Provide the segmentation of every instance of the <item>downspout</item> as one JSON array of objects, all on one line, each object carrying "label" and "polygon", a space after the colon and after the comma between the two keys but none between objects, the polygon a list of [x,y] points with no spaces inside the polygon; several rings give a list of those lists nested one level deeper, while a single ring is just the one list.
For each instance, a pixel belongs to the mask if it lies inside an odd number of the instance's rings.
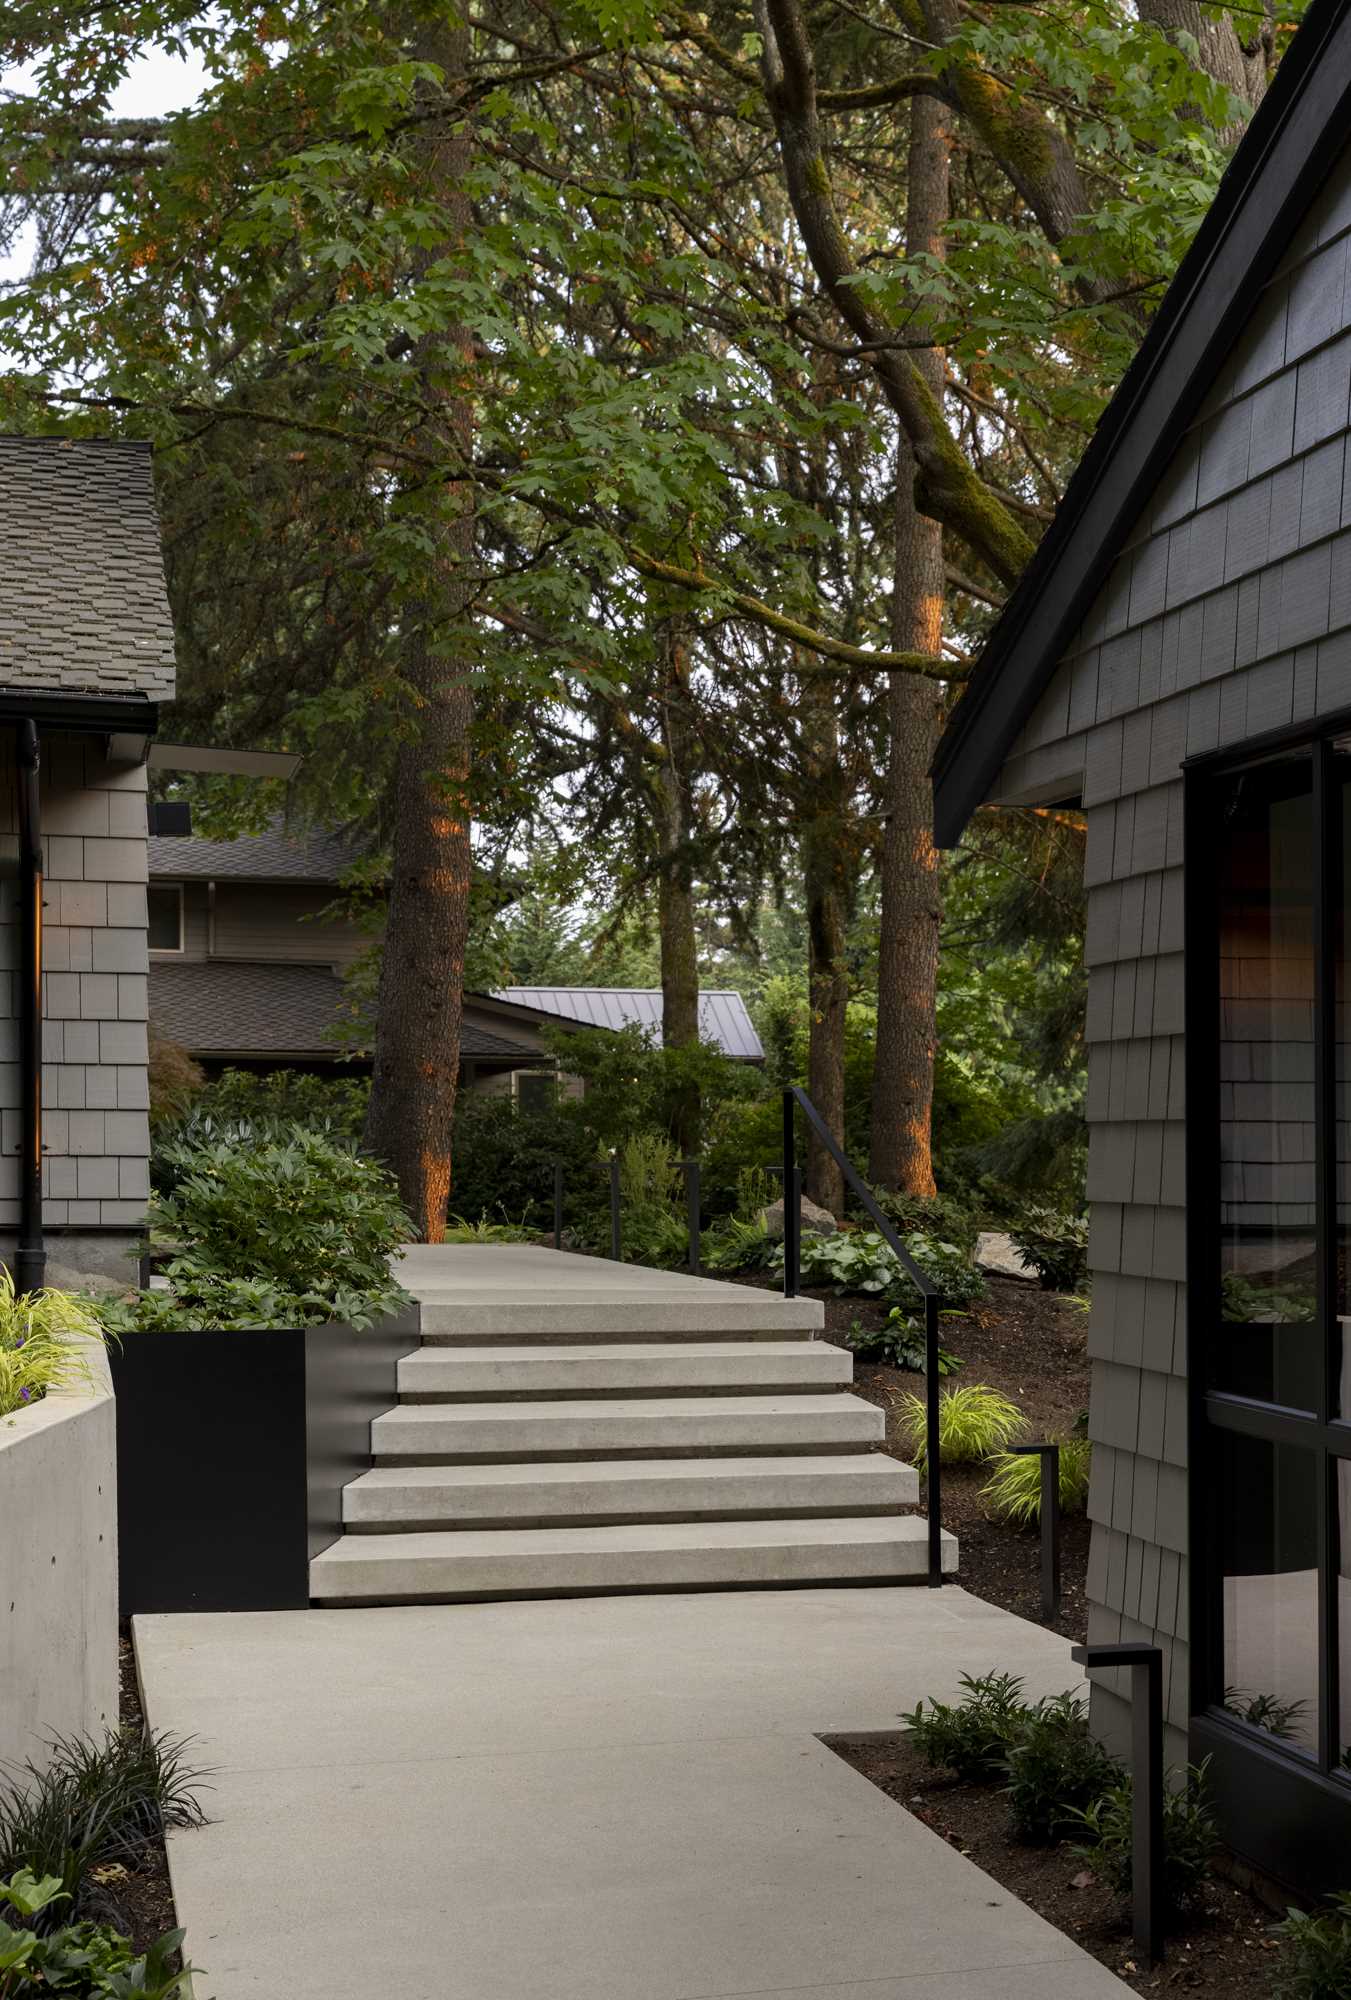
[{"label": "downspout", "polygon": [[37,725],[32,719],[15,723],[16,793],[19,840],[20,928],[19,975],[19,1041],[22,1117],[20,1173],[20,1228],[14,1268],[15,1289],[21,1295],[40,1289],[45,1279],[46,1255],[43,1231],[41,1084],[42,1038],[42,893],[43,883],[39,787],[40,755]]}]

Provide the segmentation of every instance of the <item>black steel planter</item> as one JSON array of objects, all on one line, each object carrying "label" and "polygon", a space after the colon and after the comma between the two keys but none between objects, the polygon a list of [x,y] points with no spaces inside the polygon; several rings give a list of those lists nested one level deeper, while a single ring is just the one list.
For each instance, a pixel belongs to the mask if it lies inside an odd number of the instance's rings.
[{"label": "black steel planter", "polygon": [[110,1350],[117,1414],[120,1603],[123,1612],[238,1611],[305,1607],[309,1602],[308,1561],[342,1534],[341,1488],[370,1467],[370,1422],[397,1401],[397,1361],[418,1346],[419,1314],[416,1307],[361,1331],[339,1322],[305,1329],[128,1334]]}]

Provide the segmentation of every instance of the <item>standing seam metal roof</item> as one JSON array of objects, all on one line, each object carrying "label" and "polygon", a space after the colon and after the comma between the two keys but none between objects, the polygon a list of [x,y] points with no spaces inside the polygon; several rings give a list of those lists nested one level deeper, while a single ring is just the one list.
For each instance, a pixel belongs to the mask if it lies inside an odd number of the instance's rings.
[{"label": "standing seam metal roof", "polygon": [[[651,1038],[660,1040],[662,1015],[661,990],[608,987],[513,987],[494,990],[492,997],[585,1025],[619,1029],[634,1023],[642,1027]],[[713,1043],[734,1060],[763,1061],[764,1050],[740,993],[729,989],[705,989],[699,995],[699,1027],[701,1040]]]}]

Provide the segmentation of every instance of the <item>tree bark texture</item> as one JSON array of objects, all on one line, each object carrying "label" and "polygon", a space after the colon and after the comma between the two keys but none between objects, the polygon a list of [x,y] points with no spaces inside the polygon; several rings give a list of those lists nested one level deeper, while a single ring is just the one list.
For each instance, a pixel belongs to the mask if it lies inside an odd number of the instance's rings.
[{"label": "tree bark texture", "polygon": [[[391,1165],[420,1236],[430,1243],[443,1238],[451,1180],[451,1140],[457,1079],[472,865],[469,766],[472,695],[462,622],[472,595],[475,530],[471,489],[450,480],[405,501],[430,517],[436,545],[405,608],[404,677],[412,714],[395,769],[392,872],[380,984],[366,1144]],[[468,333],[449,328],[422,336],[413,359],[425,414],[418,441],[422,450],[462,464],[472,450],[472,407],[466,391],[473,351]],[[426,195],[450,216],[449,239],[425,255],[423,267],[455,257],[470,215],[462,189],[471,153],[467,130],[429,118],[419,142]],[[448,85],[465,72],[469,53],[468,29],[447,19],[418,33],[416,55],[441,66]]]},{"label": "tree bark texture", "polygon": [[[802,836],[802,860],[808,936],[809,1026],[807,1092],[828,1129],[843,1146],[845,1125],[844,1047],[848,984],[845,950],[847,918],[851,900],[853,848],[846,817],[837,723],[831,695],[817,683],[809,683],[804,705],[804,744],[809,785]],[[805,1190],[810,1199],[840,1218],[844,1211],[844,1181],[839,1167],[826,1147],[808,1131]]]},{"label": "tree bark texture", "polygon": [[[664,619],[659,634],[662,663],[662,733],[666,755],[655,767],[652,778],[658,819],[658,891],[663,1043],[670,1048],[690,1048],[699,1042],[699,985],[693,857],[694,824],[692,786],[696,746],[691,715],[686,635],[680,618]],[[679,1089],[671,1108],[672,1133],[682,1157],[694,1157],[700,1145],[701,1105],[697,1085]]]},{"label": "tree bark texture", "polygon": [[[889,752],[881,872],[877,1037],[870,1142],[870,1177],[880,1185],[923,1196],[935,1193],[931,1153],[932,1102],[936,1043],[936,1001],[941,903],[929,767],[941,718],[936,690],[911,675],[891,675],[887,695]],[[945,580],[942,527],[916,507],[914,456],[903,431],[898,435],[892,643],[921,643],[936,653],[941,649]],[[907,255],[943,256],[949,205],[950,141],[946,108],[932,98],[917,98],[912,105],[908,158]],[[935,398],[941,402],[945,356],[935,348],[917,359]]]}]

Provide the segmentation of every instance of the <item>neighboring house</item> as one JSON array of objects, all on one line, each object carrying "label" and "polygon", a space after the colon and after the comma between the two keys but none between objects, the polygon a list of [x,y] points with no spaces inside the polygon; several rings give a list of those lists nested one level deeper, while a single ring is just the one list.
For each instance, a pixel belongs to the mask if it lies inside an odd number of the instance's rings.
[{"label": "neighboring house", "polygon": [[[228,1065],[259,1069],[294,1066],[316,1071],[369,1066],[344,1056],[338,1030],[355,1019],[352,1000],[344,994],[343,975],[372,943],[370,932],[340,909],[338,888],[360,851],[341,836],[285,830],[279,822],[263,833],[222,841],[157,833],[149,838],[149,1005],[154,1031],[190,1052],[211,1074]],[[461,1080],[467,1088],[506,1091],[527,1099],[533,1089],[552,1091],[556,1060],[542,1033],[547,1026],[619,1025],[636,1019],[660,1032],[661,993],[610,989],[510,989],[502,993],[466,993],[461,1038]],[[701,996],[701,1019],[708,1037],[744,1060],[764,1058],[739,995],[714,992]]]},{"label": "neighboring house", "polygon": [[2,437],[0,451],[0,791],[9,864],[0,894],[0,924],[8,966],[0,1086],[4,1139],[0,1170],[0,1252],[22,1286],[41,1282],[49,1247],[54,1272],[101,1270],[125,1278],[148,1192],[146,760],[161,704],[174,694],[174,637],[165,593],[149,446],[105,441]]},{"label": "neighboring house", "polygon": [[[1087,923],[1092,1314],[1090,1641],[1153,1641],[1163,1649],[1172,1756],[1206,1757],[1226,1837],[1257,1866],[1306,1891],[1344,1886],[1351,1815],[1351,1049],[1351,495],[1351,9],[1315,0],[1025,578],[996,626],[935,760],[937,833],[949,845],[981,802],[1081,804],[1087,818]],[[1122,1741],[1127,1688],[1113,1676],[1094,1687],[1095,1724]]]},{"label": "neighboring house", "polygon": [[[653,1041],[661,1041],[663,999],[659,989],[598,987],[513,987],[495,990],[493,997],[574,1023],[618,1029],[636,1024],[644,1028]],[[729,989],[704,989],[699,993],[699,1037],[735,1060],[761,1064],[765,1053],[741,994]]]}]

